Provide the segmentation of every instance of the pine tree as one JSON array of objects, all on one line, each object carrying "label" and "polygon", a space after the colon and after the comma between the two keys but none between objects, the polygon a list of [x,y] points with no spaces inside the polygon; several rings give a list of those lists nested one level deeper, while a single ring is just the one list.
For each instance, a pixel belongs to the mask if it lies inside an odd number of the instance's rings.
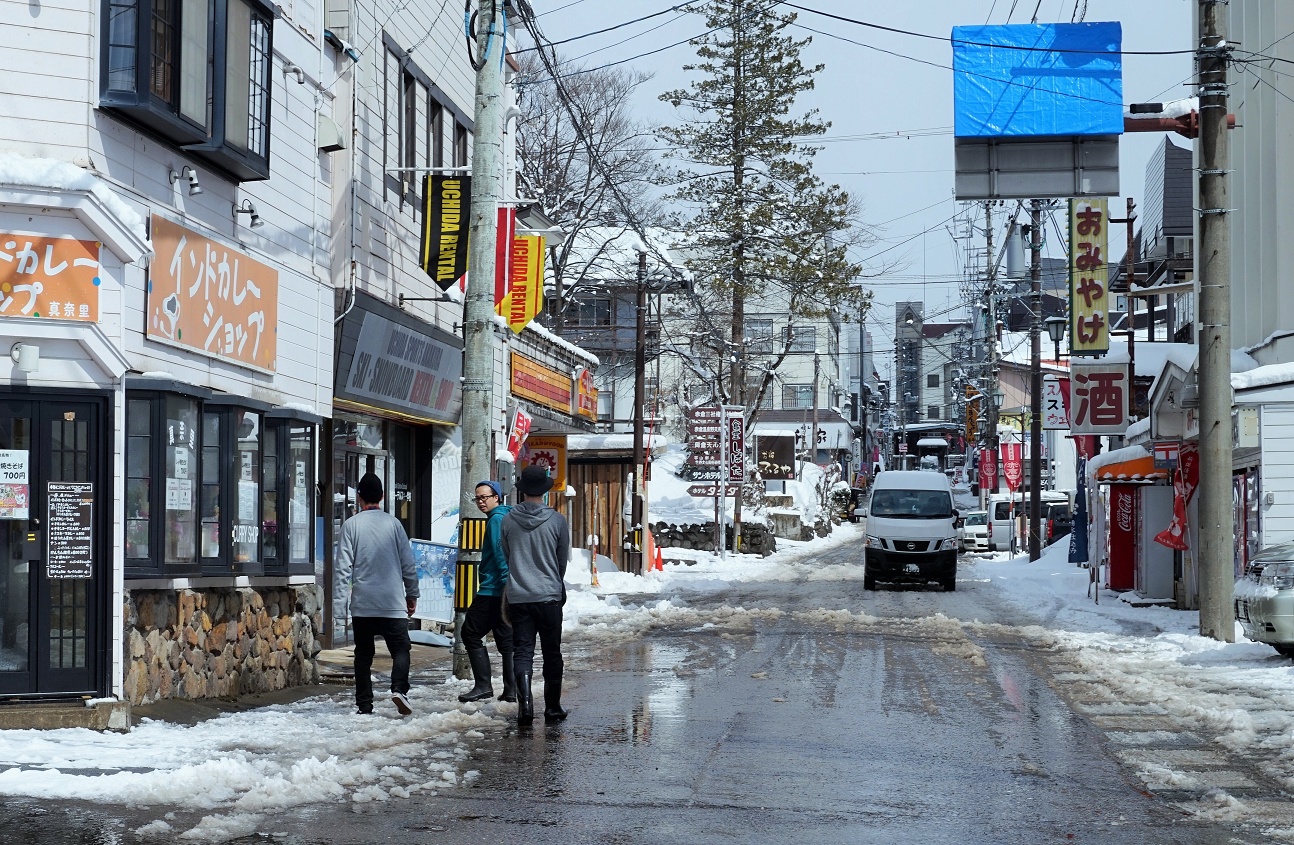
[{"label": "pine tree", "polygon": [[[719,355],[719,399],[746,406],[748,425],[754,424],[760,403],[792,344],[789,324],[770,359],[751,361],[745,329],[748,304],[777,301],[789,312],[792,326],[796,317],[820,317],[834,309],[845,315],[861,315],[871,296],[855,284],[862,267],[850,262],[845,250],[866,238],[854,225],[857,206],[838,185],[827,185],[812,172],[812,160],[818,149],[804,141],[823,135],[830,125],[813,110],[795,114],[797,96],[812,90],[823,65],[807,67],[799,56],[811,39],[796,40],[787,33],[797,16],[779,12],[765,0],[703,0],[685,8],[705,16],[707,33],[693,41],[700,61],[683,67],[697,78],[690,88],[663,93],[660,98],[678,109],[684,122],[660,130],[661,137],[674,147],[667,155],[676,165],[668,172],[672,199],[692,211],[687,222],[689,265],[696,279],[699,297],[712,303],[700,322],[712,329],[709,344]],[[734,512],[739,535],[741,497]],[[726,327],[715,325],[716,318],[726,320]]]}]

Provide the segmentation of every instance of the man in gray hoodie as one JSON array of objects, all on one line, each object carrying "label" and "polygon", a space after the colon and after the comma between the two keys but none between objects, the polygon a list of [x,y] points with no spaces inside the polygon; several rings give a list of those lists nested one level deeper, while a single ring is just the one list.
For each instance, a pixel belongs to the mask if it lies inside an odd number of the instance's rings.
[{"label": "man in gray hoodie", "polygon": [[361,510],[343,523],[338,542],[334,603],[334,622],[340,624],[349,614],[355,642],[354,662],[356,703],[359,713],[373,712],[371,668],[375,652],[375,636],[382,636],[392,657],[391,698],[402,716],[412,712],[408,699],[411,643],[408,630],[408,619],[414,611],[420,594],[411,546],[403,526],[397,518],[380,509],[384,493],[382,481],[374,473],[366,473],[357,484],[357,496]]},{"label": "man in gray hoodie", "polygon": [[522,499],[501,522],[501,540],[509,570],[509,579],[505,590],[508,612],[513,628],[513,658],[518,700],[518,725],[534,722],[531,685],[536,633],[542,650],[546,721],[560,721],[568,716],[560,702],[564,663],[560,650],[565,597],[564,576],[570,551],[570,534],[566,519],[544,503],[544,496],[554,484],[544,467],[529,466],[522,471],[516,485]]}]

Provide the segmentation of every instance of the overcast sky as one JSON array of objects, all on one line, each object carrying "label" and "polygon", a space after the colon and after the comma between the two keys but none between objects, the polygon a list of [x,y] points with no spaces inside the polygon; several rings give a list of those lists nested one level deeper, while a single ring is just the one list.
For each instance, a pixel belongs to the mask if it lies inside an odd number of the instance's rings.
[{"label": "overcast sky", "polygon": [[[880,243],[856,256],[873,267],[898,259],[903,266],[887,278],[874,280],[878,307],[868,321],[878,350],[885,348],[892,311],[882,306],[903,300],[925,300],[927,315],[936,315],[961,301],[955,284],[961,269],[960,246],[948,228],[960,205],[953,200],[952,76],[950,44],[836,21],[798,10],[797,35],[814,38],[804,57],[806,64],[825,63],[814,92],[805,96],[801,106],[817,108],[831,124],[815,167],[824,180],[838,183],[865,203],[864,221],[879,230]],[[562,55],[592,67],[621,61],[656,75],[644,86],[638,105],[643,118],[654,123],[676,122],[675,110],[655,98],[661,92],[688,84],[681,67],[695,57],[686,41],[706,29],[700,16],[669,12],[651,19],[559,46]],[[861,0],[793,0],[798,5],[897,29],[947,37],[955,25],[1028,23],[1037,6],[1039,23],[1069,22],[1080,0],[928,0],[880,3]],[[1185,0],[1087,0],[1086,22],[1120,21],[1125,51],[1189,50],[1196,3]],[[544,34],[552,41],[560,41],[670,9],[671,0],[531,0]],[[1124,57],[1124,95],[1129,103],[1185,97],[1192,72],[1190,55]],[[1141,197],[1146,161],[1165,136],[1145,132],[1122,137],[1120,186],[1125,195]],[[1110,202],[1122,217],[1123,198]],[[1120,244],[1124,234],[1116,227],[1111,239]],[[1174,134],[1179,146],[1190,143]]]}]

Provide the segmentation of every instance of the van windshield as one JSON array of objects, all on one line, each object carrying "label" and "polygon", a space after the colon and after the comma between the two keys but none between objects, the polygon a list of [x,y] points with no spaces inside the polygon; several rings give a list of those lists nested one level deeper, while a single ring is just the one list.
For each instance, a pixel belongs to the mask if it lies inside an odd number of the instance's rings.
[{"label": "van windshield", "polygon": [[950,518],[952,514],[951,498],[948,493],[935,490],[890,490],[874,490],[870,510],[871,515],[882,517],[915,519],[932,518]]}]

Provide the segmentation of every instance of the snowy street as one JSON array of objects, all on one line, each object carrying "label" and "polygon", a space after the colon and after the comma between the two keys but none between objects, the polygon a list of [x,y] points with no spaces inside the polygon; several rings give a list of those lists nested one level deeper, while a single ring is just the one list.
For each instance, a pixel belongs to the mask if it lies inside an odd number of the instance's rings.
[{"label": "snowy street", "polygon": [[348,688],[334,687],[301,702],[223,716],[194,726],[149,721],[122,735],[74,730],[0,733],[0,839],[46,843],[223,842],[472,842],[524,838],[531,842],[950,842],[1250,843],[1294,841],[1294,812],[1281,792],[1294,786],[1294,684],[1290,663],[1265,645],[1216,643],[1193,635],[1194,614],[1129,606],[1105,591],[1098,606],[1085,596],[1087,571],[1065,563],[1062,543],[1034,564],[1000,555],[961,556],[957,592],[862,590],[858,526],[844,525],[826,539],[791,545],[766,559],[702,556],[641,578],[604,572],[597,588],[573,581],[567,612],[567,723],[517,732],[510,704],[461,705],[455,697],[470,684],[441,676],[415,678],[415,716],[354,716]]}]

